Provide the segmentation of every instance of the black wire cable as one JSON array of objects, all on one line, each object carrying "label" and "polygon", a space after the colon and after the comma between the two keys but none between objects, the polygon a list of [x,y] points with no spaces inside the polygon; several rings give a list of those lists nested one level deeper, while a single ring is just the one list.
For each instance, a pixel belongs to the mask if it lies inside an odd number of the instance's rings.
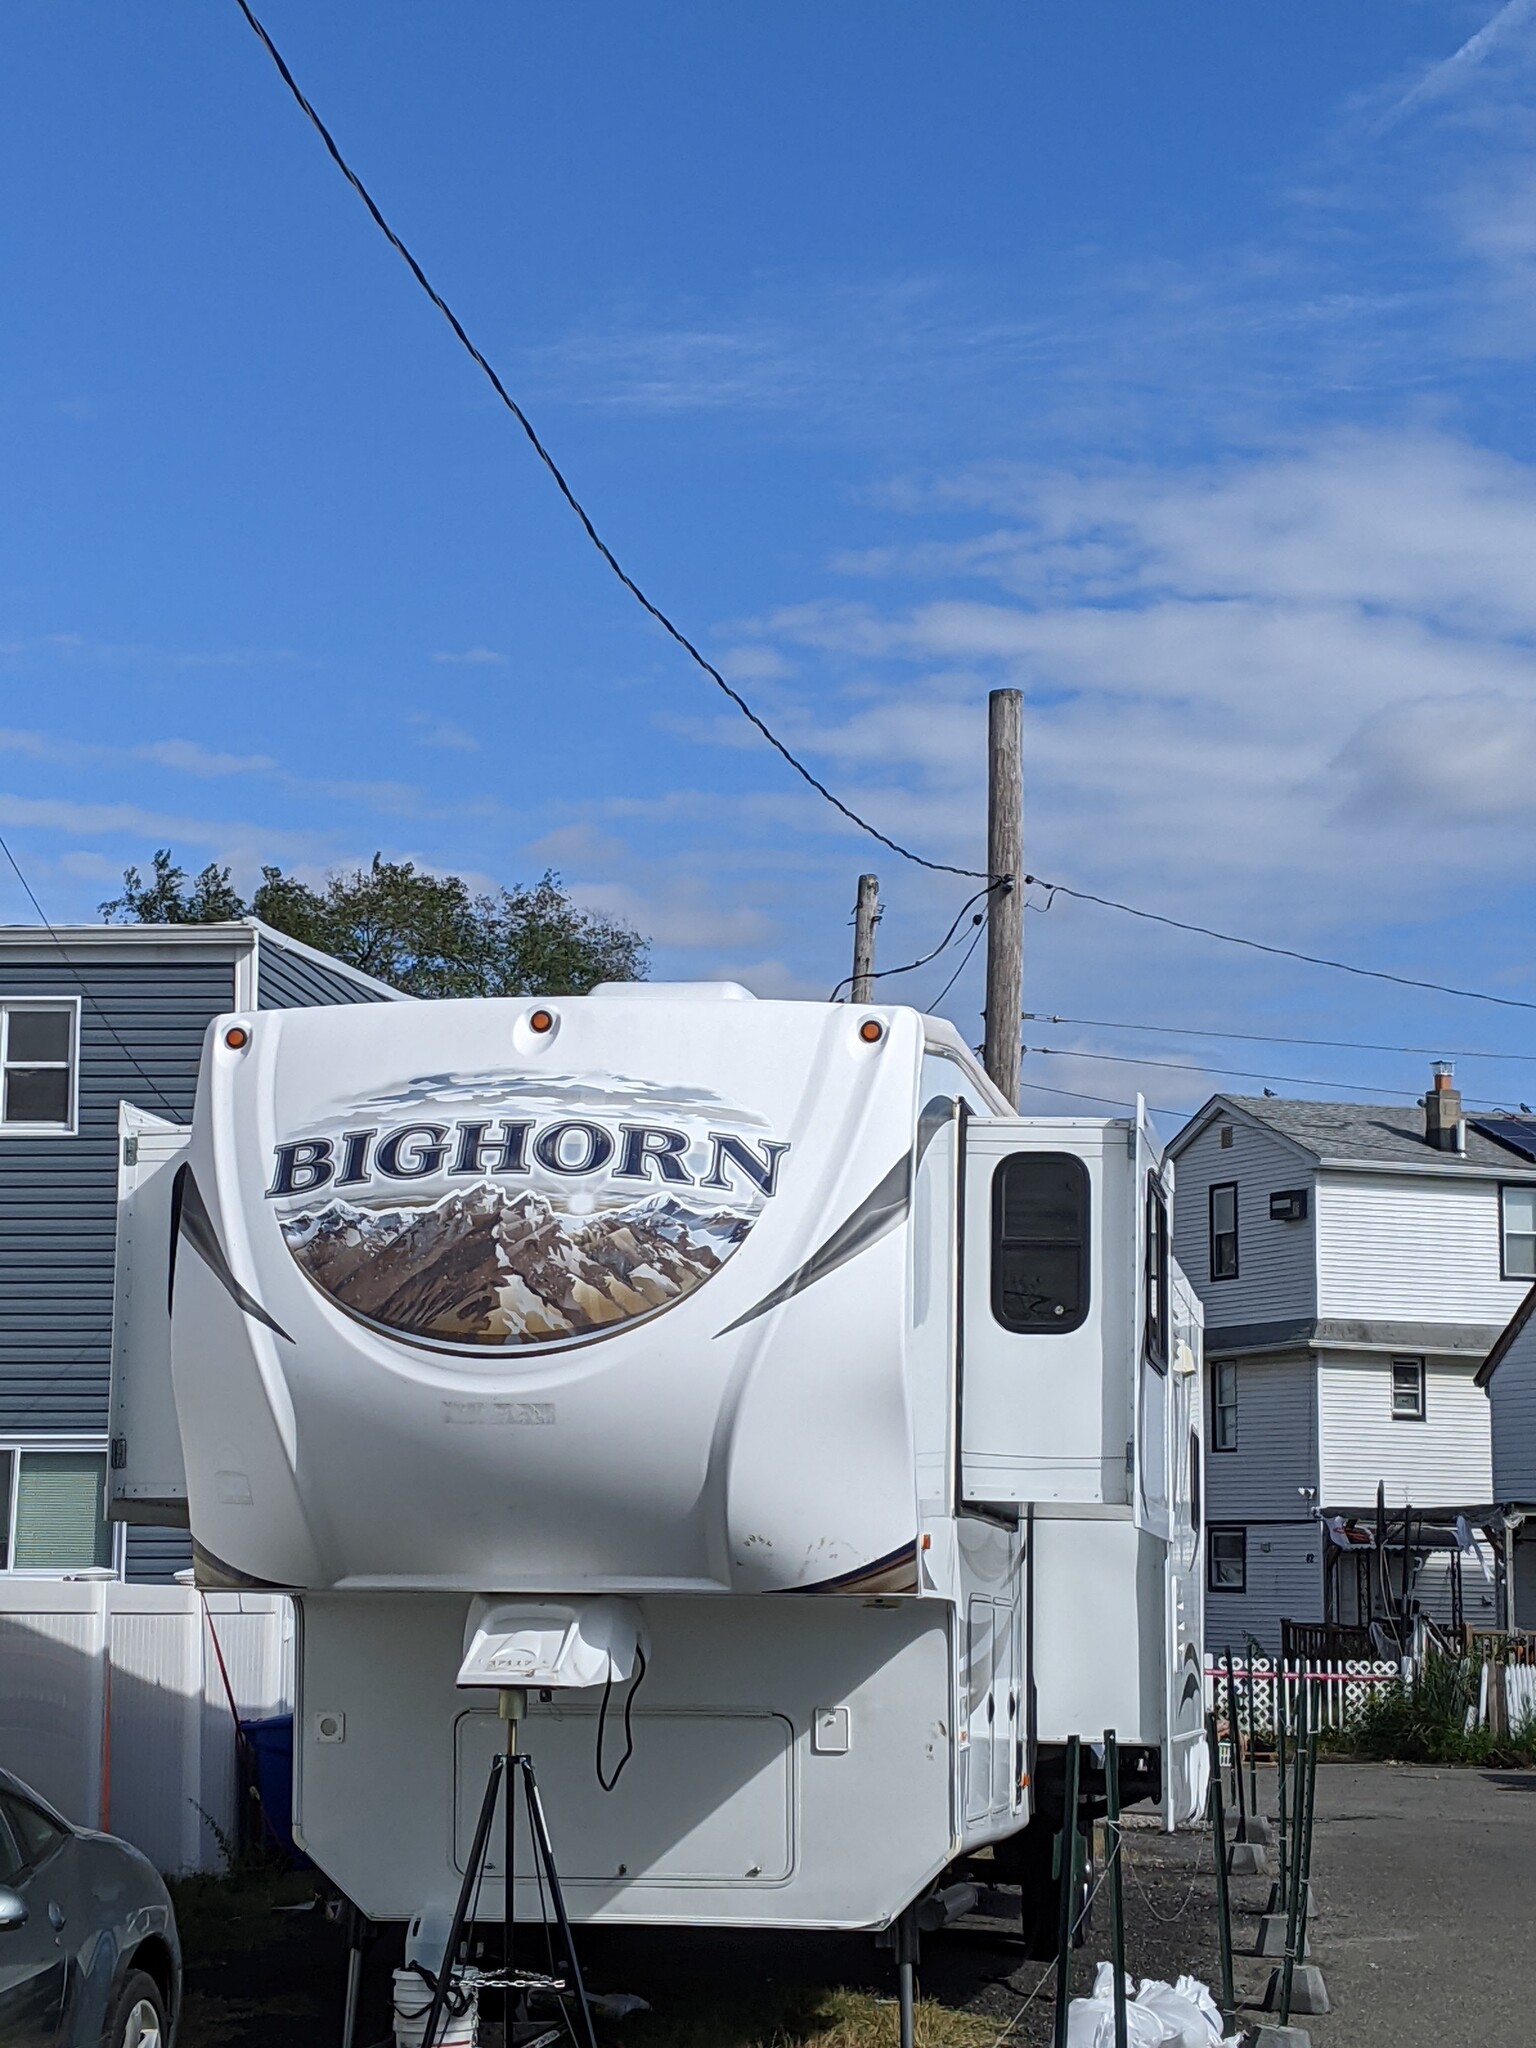
[{"label": "black wire cable", "polygon": [[[1149,1065],[1163,1069],[1266,1081],[1278,1081],[1289,1085],[1326,1088],[1356,1093],[1366,1087],[1375,1088],[1378,1093],[1417,1102],[1421,1092],[1366,1083],[1333,1081],[1315,1077],[1298,1077],[1198,1063],[1159,1059],[1136,1055],[1121,1055],[1081,1049],[1026,1045],[1020,1048],[1024,1054],[1076,1058],[1142,1067]],[[1488,1099],[1464,1098],[1474,1106],[1495,1107]]]},{"label": "black wire cable", "polygon": [[799,760],[702,652],[650,598],[618,561],[525,413],[399,235],[394,230],[314,109],[267,31],[246,0],[234,0],[265,49],[288,90],[378,227],[518,424],[535,453],[604,562],[632,597],[729,699],[779,755],[814,790],[853,825],[902,858],[928,870],[986,880],[986,873],[928,859],[878,830],[832,792]]},{"label": "black wire cable", "polygon": [[[1047,1086],[1025,1077],[1021,1077],[1020,1087],[1049,1095],[1075,1100],[1101,1104],[1112,1107],[1130,1107],[1130,1098],[1108,1098],[1080,1091],[1072,1091]],[[1189,1112],[1148,1104],[1147,1108],[1154,1114],[1187,1119]]]},{"label": "black wire cable", "polygon": [[1048,890],[1048,901],[1042,908],[1049,909],[1051,898],[1058,894],[1110,909],[1141,919],[1229,944],[1358,976],[1505,1007],[1536,1011],[1536,1001],[1511,998],[1366,967],[1224,932],[1034,876],[1025,876],[1026,885],[1035,884]]},{"label": "black wire cable", "polygon": [[990,912],[977,915],[973,920],[977,928],[959,963],[938,995],[927,1007],[924,1014],[933,1015],[955,984],[969,962],[986,928]]},{"label": "black wire cable", "polygon": [[0,850],[9,864],[43,927],[59,952],[63,963],[79,987],[83,1000],[96,1014],[121,1052],[173,1122],[181,1123],[181,1115],[169,1101],[160,1086],[146,1070],[122,1038],[107,1011],[90,990],[70,956],[62,940],[48,919],[7,841],[0,835]]},{"label": "black wire cable", "polygon": [[595,1765],[597,1779],[604,1793],[613,1792],[634,1751],[632,1717],[635,1699],[646,1674],[647,1662],[643,1650],[636,1644],[637,1672],[626,1697],[623,1712],[625,1750],[609,1777],[604,1775],[603,1758],[606,1722],[614,1681],[613,1662],[611,1658],[598,1719]]},{"label": "black wire cable", "polygon": [[[990,881],[984,889],[974,893],[961,908],[944,937],[935,948],[920,958],[897,967],[872,971],[868,978],[874,980],[901,975],[927,965],[941,954],[954,940],[966,915],[976,904],[995,890],[1012,886],[1012,878],[1004,876]],[[841,990],[857,978],[850,973],[836,984],[828,999],[832,1002],[838,1001]],[[984,918],[976,921],[985,922]]]},{"label": "black wire cable", "polygon": [[1165,1025],[1142,1022],[1079,1019],[1055,1014],[1022,1012],[1022,1021],[1091,1028],[1141,1032],[1170,1037],[1182,1037],[1206,1040],[1224,1040],[1428,1056],[1439,1059],[1493,1060],[1536,1065],[1536,1055],[1420,1045],[1400,1045],[1361,1041],[1339,1041],[1300,1036]]}]

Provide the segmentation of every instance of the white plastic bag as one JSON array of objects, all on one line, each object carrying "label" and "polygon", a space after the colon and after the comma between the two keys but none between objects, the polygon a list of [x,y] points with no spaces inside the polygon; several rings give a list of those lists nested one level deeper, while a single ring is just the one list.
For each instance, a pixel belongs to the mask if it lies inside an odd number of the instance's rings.
[{"label": "white plastic bag", "polygon": [[[1210,2048],[1213,2040],[1220,2041],[1219,2020],[1217,2033],[1213,2036],[1205,2013],[1200,2004],[1184,1991],[1159,1980],[1143,1979],[1137,1992],[1136,2010],[1154,2012],[1166,2028],[1165,2040],[1179,2048]],[[1186,1977],[1179,1980],[1182,1987],[1196,1981]]]},{"label": "white plastic bag", "polygon": [[[1115,2048],[1113,1993],[1114,1975],[1112,1966],[1106,1962],[1099,1964],[1091,1997],[1072,2000],[1068,2012],[1068,2048]],[[1137,2004],[1131,1979],[1126,1978],[1128,2048],[1164,2048],[1178,2037],[1170,2034],[1160,2013]]]}]

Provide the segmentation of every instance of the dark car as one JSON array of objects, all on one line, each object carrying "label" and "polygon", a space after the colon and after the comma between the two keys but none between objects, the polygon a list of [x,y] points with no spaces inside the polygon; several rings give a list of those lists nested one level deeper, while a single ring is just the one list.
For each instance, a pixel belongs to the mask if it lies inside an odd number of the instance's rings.
[{"label": "dark car", "polygon": [[116,1837],[74,1827],[22,1782],[0,1769],[0,2042],[7,2048],[170,2048],[181,1997],[181,1957],[173,1909],[163,1881],[142,1853]]}]

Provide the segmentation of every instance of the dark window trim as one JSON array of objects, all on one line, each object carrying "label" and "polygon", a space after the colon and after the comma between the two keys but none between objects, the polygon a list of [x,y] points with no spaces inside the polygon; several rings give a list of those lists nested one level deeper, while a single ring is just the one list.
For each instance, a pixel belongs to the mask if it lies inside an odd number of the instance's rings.
[{"label": "dark window trim", "polygon": [[[1218,1360],[1213,1362],[1210,1373],[1210,1451],[1212,1455],[1234,1455],[1239,1448],[1239,1439],[1237,1392],[1237,1360]],[[1228,1445],[1220,1441],[1218,1388],[1222,1370],[1230,1370],[1233,1376],[1233,1441]]]},{"label": "dark window trim", "polygon": [[[1240,1210],[1237,1180],[1211,1184],[1208,1191],[1208,1261],[1211,1282],[1217,1284],[1238,1278],[1240,1273]],[[1231,1233],[1233,1258],[1232,1271],[1218,1274],[1216,1267],[1216,1232],[1214,1216],[1216,1195],[1228,1191],[1232,1194],[1233,1227]]]},{"label": "dark window trim", "polygon": [[[1246,1594],[1247,1525],[1208,1524],[1206,1531],[1207,1559],[1207,1591],[1215,1593]],[[1240,1566],[1242,1577],[1239,1585],[1219,1584],[1215,1578],[1216,1555],[1215,1538],[1236,1535],[1241,1541]]]},{"label": "dark window trim", "polygon": [[[1427,1420],[1427,1360],[1421,1356],[1401,1355],[1390,1359],[1390,1378],[1389,1397],[1390,1417],[1393,1421],[1422,1423]],[[1416,1368],[1418,1388],[1418,1408],[1416,1414],[1398,1410],[1396,1403],[1396,1374],[1399,1367]]]},{"label": "dark window trim", "polygon": [[1510,1188],[1532,1189],[1531,1181],[1501,1181],[1499,1185],[1499,1229],[1500,1277],[1504,1280],[1514,1280],[1526,1285],[1532,1284],[1533,1275],[1510,1273],[1507,1262],[1508,1231],[1505,1219],[1505,1195]]},{"label": "dark window trim", "polygon": [[[1082,1328],[1090,1312],[1092,1197],[1092,1179],[1085,1161],[1073,1153],[1023,1149],[1005,1155],[997,1161],[992,1174],[991,1261],[990,1287],[992,1315],[1001,1328],[1025,1336],[1059,1336]],[[1005,1245],[1002,1229],[1005,1171],[1018,1158],[1068,1163],[1077,1184],[1082,1227],[1079,1243],[1079,1307],[1076,1316],[1039,1324],[1021,1324],[1011,1319],[1002,1308],[1002,1262],[999,1256]]]},{"label": "dark window trim", "polygon": [[[1146,1227],[1144,1235],[1144,1286],[1146,1293],[1144,1343],[1147,1359],[1159,1373],[1166,1374],[1170,1360],[1170,1239],[1168,1202],[1158,1173],[1149,1170],[1146,1183]],[[1157,1304],[1156,1314],[1152,1313],[1154,1292]]]}]

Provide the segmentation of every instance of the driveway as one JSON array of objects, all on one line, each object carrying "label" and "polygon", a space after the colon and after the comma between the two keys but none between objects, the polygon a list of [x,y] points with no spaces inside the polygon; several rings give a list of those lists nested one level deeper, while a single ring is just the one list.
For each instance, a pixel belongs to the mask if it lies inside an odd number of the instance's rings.
[{"label": "driveway", "polygon": [[1301,2020],[1321,2048],[1441,2048],[1530,2048],[1536,2028],[1536,1772],[1331,1764],[1320,1766],[1313,1874],[1318,1906],[1315,1947],[1334,2009],[1328,2017]]}]

